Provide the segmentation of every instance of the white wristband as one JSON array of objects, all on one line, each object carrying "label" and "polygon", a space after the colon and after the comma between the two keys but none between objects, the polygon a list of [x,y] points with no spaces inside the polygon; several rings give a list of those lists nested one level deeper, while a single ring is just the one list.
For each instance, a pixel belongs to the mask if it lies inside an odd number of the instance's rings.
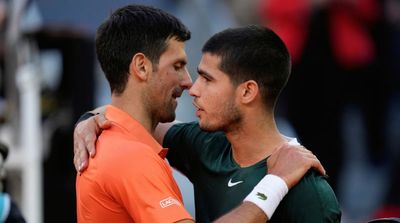
[{"label": "white wristband", "polygon": [[258,206],[259,208],[263,210],[270,220],[274,212],[283,198],[288,192],[288,188],[284,180],[279,177],[274,175],[268,174],[256,185],[252,191],[244,200],[245,201],[251,202]]}]

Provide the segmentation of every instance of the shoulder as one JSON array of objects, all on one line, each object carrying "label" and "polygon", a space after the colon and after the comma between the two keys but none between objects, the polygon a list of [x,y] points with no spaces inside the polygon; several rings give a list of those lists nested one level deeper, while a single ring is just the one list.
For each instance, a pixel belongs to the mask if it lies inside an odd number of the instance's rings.
[{"label": "shoulder", "polygon": [[[93,178],[104,190],[116,197],[123,198],[120,194],[127,194],[130,196],[145,188],[149,189],[149,185],[156,184],[160,187],[163,185],[159,182],[170,182],[172,177],[170,172],[172,171],[166,161],[159,156],[150,146],[142,143],[129,140],[125,142],[119,142],[110,147],[106,148],[99,146],[97,154],[89,164],[88,172],[92,171],[94,177]],[[91,166],[93,162],[94,166]]]},{"label": "shoulder", "polygon": [[334,222],[340,222],[341,212],[340,207],[334,192],[328,183],[325,177],[320,175],[316,172],[311,170],[306,174],[298,184],[291,189],[282,201],[282,205],[281,212],[285,212],[290,218],[298,218],[300,215],[303,221],[296,220],[296,222],[319,222],[323,219],[328,219]]},{"label": "shoulder", "polygon": [[150,146],[140,142],[121,137],[117,140],[110,141],[106,139],[104,140],[100,140],[97,144],[97,153],[94,159],[97,159],[97,163],[100,171],[106,174],[108,173],[114,176],[117,172],[120,175],[130,175],[130,176],[144,172],[150,169],[154,166],[159,167],[160,165],[164,165],[164,161]]},{"label": "shoulder", "polygon": [[333,190],[330,186],[325,177],[320,175],[316,171],[311,170],[304,176],[300,182],[289,191],[288,195],[297,197],[298,196],[306,196],[310,199],[314,199],[315,201],[324,202],[331,202],[336,204],[337,200],[335,194]]}]

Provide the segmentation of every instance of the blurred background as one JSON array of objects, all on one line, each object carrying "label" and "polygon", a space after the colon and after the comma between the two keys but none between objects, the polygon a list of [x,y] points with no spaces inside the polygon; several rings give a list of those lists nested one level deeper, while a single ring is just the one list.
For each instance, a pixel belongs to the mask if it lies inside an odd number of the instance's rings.
[{"label": "blurred background", "polygon": [[[400,216],[400,0],[159,0],[136,1],[120,0],[0,0],[0,154],[1,182],[0,217],[9,212],[9,222],[16,222],[23,217],[30,223],[53,222],[76,222],[75,203],[75,170],[73,166],[73,127],[79,116],[86,111],[110,102],[110,90],[97,63],[94,48],[95,28],[116,8],[132,3],[151,5],[164,9],[181,19],[192,32],[192,38],[186,45],[192,79],[196,79],[196,68],[201,56],[201,45],[213,34],[226,28],[255,23],[268,26],[278,33],[288,47],[293,61],[292,75],[286,88],[281,96],[277,110],[277,122],[282,133],[298,139],[318,156],[327,170],[330,184],[336,193],[343,211],[342,223],[365,222],[371,218]],[[184,93],[177,110],[177,118],[182,121],[196,120],[189,95]],[[180,185],[188,210],[194,215],[192,186],[185,177],[176,172],[175,175]],[[7,209],[3,204],[3,198],[13,204]]]}]

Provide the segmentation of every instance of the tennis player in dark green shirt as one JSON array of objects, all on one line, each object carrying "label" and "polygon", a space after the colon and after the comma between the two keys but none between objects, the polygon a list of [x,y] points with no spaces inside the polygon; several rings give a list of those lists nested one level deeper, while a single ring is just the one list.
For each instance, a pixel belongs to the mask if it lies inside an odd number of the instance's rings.
[{"label": "tennis player in dark green shirt", "polygon": [[[196,211],[196,220],[199,222],[210,222],[238,206],[260,180],[265,176],[266,164],[267,158],[260,161],[250,166],[242,167],[237,163],[233,157],[231,145],[223,132],[205,132],[201,130],[198,123],[183,123],[172,126],[168,131],[164,139],[164,147],[171,148],[168,153],[167,157],[170,164],[184,174],[193,184],[194,188]],[[295,185],[283,199],[269,222],[280,222],[285,223],[298,222],[309,223],[332,222],[340,222],[341,212],[335,195],[323,176],[314,171],[310,171],[297,185]],[[294,139],[287,139],[290,143],[295,144],[298,142]]]},{"label": "tennis player in dark green shirt", "polygon": [[[195,196],[196,218],[199,222],[209,222],[238,206],[241,202],[265,174],[266,164],[269,155],[279,146],[287,142],[294,143],[294,139],[289,139],[283,136],[277,128],[274,118],[274,107],[280,93],[289,78],[291,66],[289,54],[283,42],[274,32],[266,28],[258,26],[248,26],[243,28],[229,29],[216,34],[207,41],[202,49],[203,55],[198,68],[199,76],[189,91],[190,95],[194,97],[193,104],[197,110],[196,114],[199,119],[199,123],[192,123],[175,125],[169,129],[163,140],[163,146],[171,149],[167,157],[171,165],[181,171],[193,183]],[[310,171],[284,198],[269,222],[295,222],[314,223],[327,222],[340,222],[341,214],[338,202],[333,191],[323,176]]]}]

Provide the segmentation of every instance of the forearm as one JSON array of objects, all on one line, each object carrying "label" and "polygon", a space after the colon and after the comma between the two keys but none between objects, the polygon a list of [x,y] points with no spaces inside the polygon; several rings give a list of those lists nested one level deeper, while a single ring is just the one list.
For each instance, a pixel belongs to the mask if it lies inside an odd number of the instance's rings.
[{"label": "forearm", "polygon": [[254,204],[250,202],[243,202],[242,204],[233,210],[216,220],[215,223],[241,223],[245,222],[248,223],[267,222],[268,219],[266,214],[259,207]]},{"label": "forearm", "polygon": [[317,168],[321,173],[325,174],[325,171],[320,163],[312,153],[304,148],[298,149],[293,149],[287,145],[282,147],[269,157],[268,164],[269,174],[264,177],[254,188],[241,205],[220,218],[215,222],[265,222],[272,217],[274,212],[283,198],[288,193],[288,189],[294,186],[304,175],[311,167]]},{"label": "forearm", "polygon": [[270,219],[281,201],[288,191],[287,185],[285,184],[284,180],[279,177],[269,174],[264,177],[254,188],[249,195],[245,198],[243,203],[238,207],[232,211],[218,219],[217,222],[244,222],[248,223],[259,222],[265,222]]},{"label": "forearm", "polygon": [[168,131],[174,124],[181,123],[180,121],[176,120],[175,121],[167,123],[159,123],[156,128],[154,133],[153,134],[154,137],[160,145],[163,145],[163,141],[165,136]]}]

